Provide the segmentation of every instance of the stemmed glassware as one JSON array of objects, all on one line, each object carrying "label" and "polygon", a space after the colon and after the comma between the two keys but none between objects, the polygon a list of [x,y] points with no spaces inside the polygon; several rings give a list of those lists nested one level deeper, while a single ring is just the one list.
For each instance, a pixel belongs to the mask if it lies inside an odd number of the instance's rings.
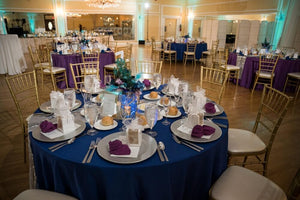
[{"label": "stemmed glassware", "polygon": [[158,89],[161,84],[162,80],[162,77],[160,73],[155,73],[153,76],[154,86],[155,84],[156,89]]},{"label": "stemmed glassware", "polygon": [[84,104],[84,113],[86,121],[88,122],[91,128],[87,133],[87,134],[92,136],[96,134],[96,130],[94,128],[95,122],[97,121],[98,115],[98,107],[95,103],[89,102],[88,102]]},{"label": "stemmed glassware", "polygon": [[162,123],[163,125],[167,126],[171,123],[167,120],[168,110],[169,112],[169,107],[171,104],[171,99],[166,95],[165,95],[162,100],[162,103],[165,114],[165,119]]},{"label": "stemmed glassware", "polygon": [[150,131],[147,132],[147,134],[153,137],[155,137],[157,134],[157,132],[152,130],[156,123],[158,118],[158,107],[156,105],[152,104],[148,104],[145,109],[145,117],[149,126],[150,126]]},{"label": "stemmed glassware", "polygon": [[188,93],[184,93],[183,95],[183,99],[182,103],[184,110],[187,116],[189,113],[190,107],[192,103],[193,98],[192,94]]},{"label": "stemmed glassware", "polygon": [[75,104],[76,99],[75,90],[72,88],[66,88],[68,89],[64,89],[64,99],[67,104],[68,104],[69,108],[70,112]]}]

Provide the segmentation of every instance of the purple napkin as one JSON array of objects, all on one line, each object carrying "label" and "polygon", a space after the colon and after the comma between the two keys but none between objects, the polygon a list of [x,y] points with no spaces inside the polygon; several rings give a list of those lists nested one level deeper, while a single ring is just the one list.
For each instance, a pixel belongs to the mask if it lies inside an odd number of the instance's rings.
[{"label": "purple napkin", "polygon": [[40,124],[40,128],[43,133],[47,133],[52,131],[56,129],[57,128],[57,124],[53,124],[53,123],[46,120],[44,121]]},{"label": "purple napkin", "polygon": [[151,84],[150,80],[146,79],[144,79],[143,82],[146,88],[148,88],[152,85]]},{"label": "purple napkin", "polygon": [[207,113],[214,114],[216,112],[215,105],[213,103],[209,102],[210,103],[206,103],[205,106],[205,110]]},{"label": "purple napkin", "polygon": [[115,141],[110,141],[109,144],[109,150],[110,154],[119,155],[128,155],[132,152],[131,151],[128,145],[126,144],[121,144],[123,143],[119,140],[113,140]]},{"label": "purple napkin", "polygon": [[194,137],[200,138],[204,135],[210,135],[214,133],[215,132],[215,128],[205,125],[201,126],[199,125],[197,125],[193,128],[191,136]]}]

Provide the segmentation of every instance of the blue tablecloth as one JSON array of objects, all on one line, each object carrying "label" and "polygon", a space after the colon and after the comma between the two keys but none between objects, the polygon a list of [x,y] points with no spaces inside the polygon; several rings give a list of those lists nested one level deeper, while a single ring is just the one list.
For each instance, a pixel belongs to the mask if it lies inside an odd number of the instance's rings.
[{"label": "blue tablecloth", "polygon": [[[103,137],[117,131],[122,126],[121,122],[115,129],[108,131],[101,131],[95,136],[84,136],[79,138],[72,144],[64,147],[54,152],[50,152],[47,148],[55,144],[42,142],[35,140],[30,133],[30,142],[33,155],[38,188],[50,190],[71,195],[81,199],[89,200],[94,199],[106,199],[113,200],[117,199],[128,200],[143,200],[190,199],[208,199],[209,190],[212,185],[226,168],[227,164],[227,148],[228,140],[227,129],[222,128],[222,136],[217,140],[213,142],[200,144],[205,149],[199,153],[183,145],[178,144],[174,142],[171,136],[170,127],[162,125],[160,120],[154,128],[158,132],[157,141],[163,141],[166,147],[166,152],[169,158],[170,162],[161,162],[157,153],[145,161],[136,164],[122,165],[111,163],[103,159],[95,152],[94,156],[90,164],[81,164],[91,141],[96,139],[96,137]],[[228,125],[228,120],[218,120],[223,123]],[[178,119],[169,119],[170,123]],[[224,112],[221,116],[227,116]],[[78,94],[77,98],[82,99]]]},{"label": "blue tablecloth", "polygon": [[[185,43],[172,43],[171,46],[171,50],[176,50],[177,54],[177,60],[181,61],[182,59],[183,61],[184,55],[184,50],[185,52],[187,48],[187,44]],[[196,53],[195,51],[196,57],[196,59],[200,59],[202,55],[203,50],[204,51],[207,51],[207,43],[199,43],[198,45],[197,43],[196,49]]]}]

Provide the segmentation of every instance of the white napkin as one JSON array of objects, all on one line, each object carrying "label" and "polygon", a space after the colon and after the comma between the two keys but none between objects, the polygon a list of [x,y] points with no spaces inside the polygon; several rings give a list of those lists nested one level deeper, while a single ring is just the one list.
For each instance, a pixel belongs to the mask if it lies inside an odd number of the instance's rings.
[{"label": "white napkin", "polygon": [[171,77],[170,77],[168,85],[170,95],[171,94],[176,94],[176,95],[178,94],[178,90],[180,82],[178,78],[175,78],[172,74]]},{"label": "white napkin", "polygon": [[58,91],[51,91],[50,96],[51,108],[55,108],[56,107],[56,103],[58,99],[64,99],[64,97],[63,93],[62,93]]},{"label": "white napkin", "polygon": [[76,129],[80,127],[80,125],[79,124],[75,124],[74,128],[71,130],[69,130],[65,132],[64,133],[60,131],[57,129],[56,129],[52,131],[47,133],[41,132],[41,134],[42,134],[48,138],[50,139],[54,139],[60,137],[64,135],[66,135],[70,133]]},{"label": "white napkin", "polygon": [[205,95],[205,91],[204,89],[200,89],[196,92],[194,92],[194,94],[195,98],[193,99],[192,104],[191,114],[197,114],[201,112],[204,112],[203,108],[207,101],[207,99]]}]

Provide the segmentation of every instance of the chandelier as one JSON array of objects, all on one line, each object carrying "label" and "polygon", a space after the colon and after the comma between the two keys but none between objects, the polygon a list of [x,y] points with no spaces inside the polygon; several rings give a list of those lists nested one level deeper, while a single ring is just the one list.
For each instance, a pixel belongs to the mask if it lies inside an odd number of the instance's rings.
[{"label": "chandelier", "polygon": [[121,1],[122,0],[85,0],[90,7],[102,8],[113,7],[118,7],[120,5]]}]

